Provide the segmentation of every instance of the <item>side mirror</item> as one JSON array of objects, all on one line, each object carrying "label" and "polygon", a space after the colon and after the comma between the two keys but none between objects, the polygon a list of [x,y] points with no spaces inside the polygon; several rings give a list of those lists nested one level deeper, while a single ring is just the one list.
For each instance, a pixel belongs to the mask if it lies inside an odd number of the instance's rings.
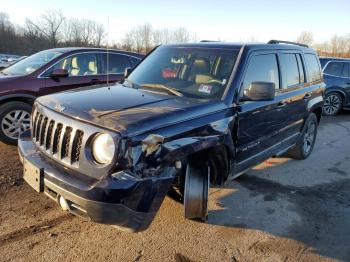
[{"label": "side mirror", "polygon": [[124,74],[124,78],[127,78],[130,74],[132,72],[133,68],[128,67],[127,69],[126,67]]},{"label": "side mirror", "polygon": [[274,99],[275,97],[275,83],[271,82],[262,82],[258,81],[256,82],[252,82],[249,87],[248,89],[244,90],[244,93],[243,100],[248,101],[270,101]]},{"label": "side mirror", "polygon": [[55,69],[55,70],[51,72],[50,77],[56,79],[61,78],[68,77],[69,74],[67,70],[65,69]]}]

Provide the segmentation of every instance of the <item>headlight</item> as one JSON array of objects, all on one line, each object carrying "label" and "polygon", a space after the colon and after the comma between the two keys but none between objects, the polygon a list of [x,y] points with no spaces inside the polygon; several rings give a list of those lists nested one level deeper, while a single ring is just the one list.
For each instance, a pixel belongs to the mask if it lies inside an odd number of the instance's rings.
[{"label": "headlight", "polygon": [[112,137],[108,134],[100,134],[95,137],[92,144],[92,153],[95,160],[100,164],[109,164],[113,159],[115,152],[115,144]]}]

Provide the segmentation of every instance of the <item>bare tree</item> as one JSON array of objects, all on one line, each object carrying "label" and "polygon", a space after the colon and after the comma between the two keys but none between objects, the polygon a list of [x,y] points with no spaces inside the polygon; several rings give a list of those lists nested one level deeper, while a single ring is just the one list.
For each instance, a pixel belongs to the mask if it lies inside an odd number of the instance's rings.
[{"label": "bare tree", "polygon": [[27,27],[29,31],[36,34],[40,34],[46,37],[50,40],[53,47],[57,47],[59,41],[59,37],[61,26],[63,23],[65,19],[61,11],[60,11],[49,10],[45,13],[36,21],[29,19],[26,20]]},{"label": "bare tree", "polygon": [[314,40],[313,39],[313,35],[312,33],[307,31],[304,31],[297,37],[296,42],[301,43],[308,45],[312,45]]},{"label": "bare tree", "polygon": [[97,47],[101,47],[102,43],[103,39],[104,40],[106,33],[105,29],[103,25],[104,24],[97,23],[95,22],[93,26],[92,44],[92,45]]}]

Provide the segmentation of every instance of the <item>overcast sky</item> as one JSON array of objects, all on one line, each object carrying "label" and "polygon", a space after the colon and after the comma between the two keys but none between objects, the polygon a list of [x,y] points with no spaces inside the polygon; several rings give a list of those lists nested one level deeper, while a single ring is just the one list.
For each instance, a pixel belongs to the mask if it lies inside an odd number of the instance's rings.
[{"label": "overcast sky", "polygon": [[172,28],[182,26],[197,35],[198,39],[204,39],[232,41],[245,41],[253,37],[259,41],[265,41],[272,39],[295,40],[301,31],[311,31],[316,42],[321,42],[330,39],[334,34],[341,35],[350,34],[350,0],[295,0],[291,1],[275,0],[245,0],[241,1],[229,0],[147,0],[143,1],[139,0],[101,0],[97,1],[91,0],[62,0],[58,1],[42,0],[1,0],[0,11],[8,13],[12,22],[23,24],[26,17],[34,18],[49,9],[60,9],[66,17],[86,18],[95,20],[106,25],[109,17],[110,42],[120,40],[126,32],[134,26],[148,22],[156,28],[168,27]]}]

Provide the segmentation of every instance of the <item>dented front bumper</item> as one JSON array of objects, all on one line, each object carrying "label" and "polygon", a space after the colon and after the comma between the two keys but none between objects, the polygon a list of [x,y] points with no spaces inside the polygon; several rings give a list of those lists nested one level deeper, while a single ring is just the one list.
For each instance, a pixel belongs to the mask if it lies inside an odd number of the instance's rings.
[{"label": "dented front bumper", "polygon": [[18,148],[21,160],[24,164],[24,178],[31,186],[39,192],[43,192],[51,198],[58,202],[61,197],[65,199],[67,204],[67,208],[70,213],[80,216],[89,218],[94,222],[112,225],[119,227],[123,229],[135,232],[147,229],[154,218],[173,181],[176,172],[174,168],[167,168],[164,172],[165,176],[141,178],[126,171],[121,171],[115,174],[109,175],[99,180],[95,179],[62,167],[52,160],[45,157],[41,152],[37,150],[35,145],[30,138],[30,133],[26,132],[20,138],[18,144]]}]

